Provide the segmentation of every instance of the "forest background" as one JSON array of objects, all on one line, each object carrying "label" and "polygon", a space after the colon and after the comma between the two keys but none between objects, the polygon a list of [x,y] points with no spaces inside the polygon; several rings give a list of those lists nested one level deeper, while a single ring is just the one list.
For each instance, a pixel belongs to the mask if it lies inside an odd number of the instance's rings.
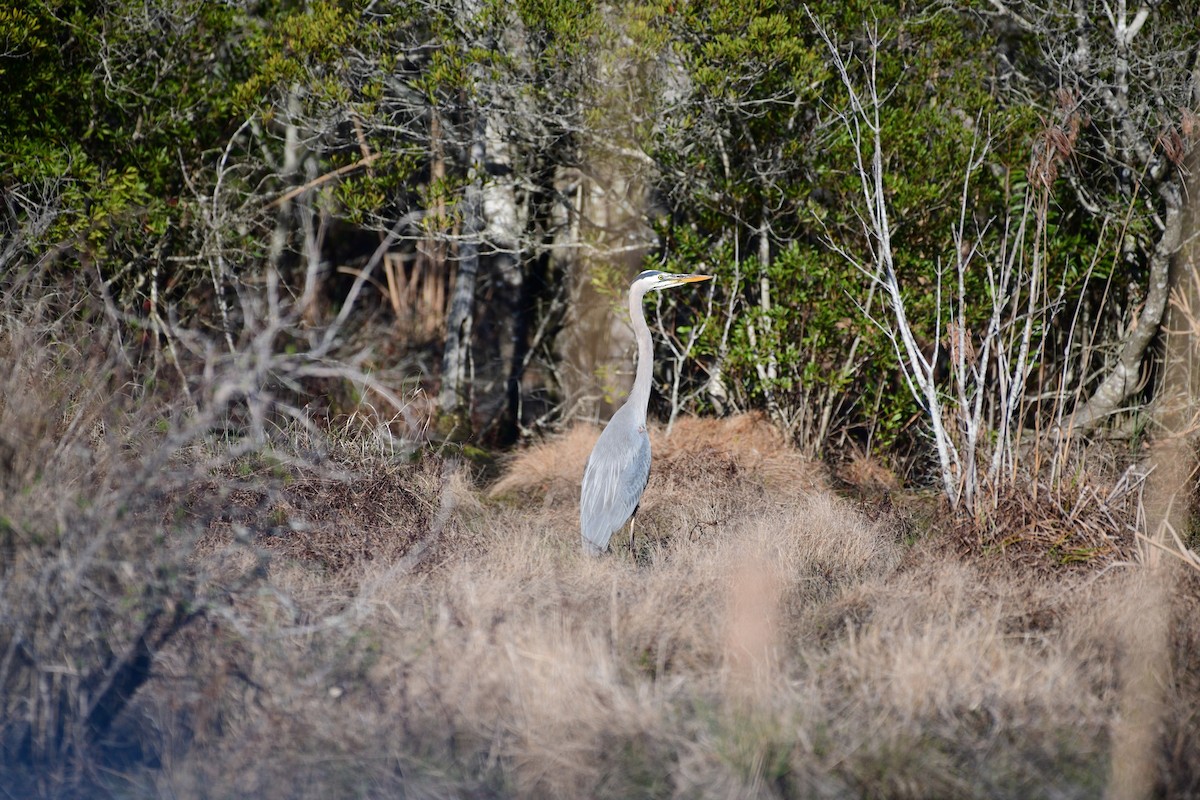
[{"label": "forest background", "polygon": [[[1164,702],[1197,686],[1193,444],[1200,292],[1194,170],[1200,131],[1200,7],[1192,2],[627,2],[198,2],[43,0],[0,6],[0,277],[4,399],[0,401],[0,750],[11,782],[50,797],[83,791],[226,796],[250,791],[513,795],[776,796],[1014,796],[1050,784],[1061,797],[1139,786],[1181,798],[1198,787],[1197,702]],[[570,549],[587,433],[619,406],[633,371],[624,289],[640,269],[712,273],[714,282],[657,297],[646,307],[658,350],[651,412],[664,462],[647,495],[650,539],[621,562],[584,565]],[[544,675],[495,689],[515,705],[494,709],[463,683],[446,684],[442,647],[475,653],[483,674],[516,675],[466,631],[494,638],[509,597],[565,596],[574,580],[583,593],[568,650],[543,661],[574,666],[605,638],[614,673],[577,692],[612,692],[572,753],[608,752],[587,770],[553,768],[565,758],[512,695]],[[991,653],[1001,687],[962,660],[966,700],[911,687],[884,718],[833,723],[843,692],[875,683],[880,657],[912,631],[913,619],[879,616],[897,586],[951,616],[918,645],[949,654],[992,636],[1038,638],[1037,654]],[[653,631],[646,606],[711,588],[722,620],[746,613],[774,620],[761,642],[697,628],[704,607],[680,613],[689,633]],[[255,735],[289,742],[279,774],[339,741],[347,750],[307,788],[248,760],[219,781],[206,771]],[[327,703],[362,694],[356,731],[393,737],[364,769],[349,730],[322,727]],[[1101,625],[1078,609],[1142,597]],[[731,579],[726,548],[765,554]],[[779,687],[790,680],[818,687],[810,707]],[[864,549],[812,556],[831,535]],[[750,701],[729,689],[728,675],[753,675]],[[615,633],[621,616],[648,627],[629,642]],[[938,565],[930,590],[912,570],[924,559]],[[425,669],[424,689],[387,694]],[[773,573],[771,547],[795,556]],[[568,700],[543,715],[562,724]]]}]

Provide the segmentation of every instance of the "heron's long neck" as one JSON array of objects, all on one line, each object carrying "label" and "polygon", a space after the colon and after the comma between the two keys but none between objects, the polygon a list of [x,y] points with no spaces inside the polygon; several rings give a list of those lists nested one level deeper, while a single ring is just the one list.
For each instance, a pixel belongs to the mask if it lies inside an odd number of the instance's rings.
[{"label": "heron's long neck", "polygon": [[636,411],[639,424],[644,424],[646,415],[651,386],[653,363],[653,353],[651,335],[645,319],[642,301],[645,293],[633,291],[629,297],[629,311],[638,346],[635,380],[627,402]]}]

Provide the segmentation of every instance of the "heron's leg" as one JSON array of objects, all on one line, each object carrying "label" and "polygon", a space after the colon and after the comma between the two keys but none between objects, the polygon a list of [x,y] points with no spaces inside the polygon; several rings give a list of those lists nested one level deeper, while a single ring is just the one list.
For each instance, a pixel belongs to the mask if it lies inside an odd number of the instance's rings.
[{"label": "heron's leg", "polygon": [[636,552],[634,548],[635,542],[635,533],[634,528],[636,517],[636,513],[630,517],[630,530],[629,547],[631,555],[632,555],[636,561]]}]

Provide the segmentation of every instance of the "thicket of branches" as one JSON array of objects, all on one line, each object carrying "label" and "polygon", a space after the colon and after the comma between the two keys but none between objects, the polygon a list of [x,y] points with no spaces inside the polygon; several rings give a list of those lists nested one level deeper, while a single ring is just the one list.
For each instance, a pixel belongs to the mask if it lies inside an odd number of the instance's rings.
[{"label": "thicket of branches", "polygon": [[[319,358],[351,353],[396,393],[420,392],[433,435],[501,445],[580,417],[602,417],[623,392],[628,337],[612,309],[630,274],[645,266],[716,273],[710,296],[665,298],[659,309],[661,413],[763,410],[806,449],[832,457],[853,447],[892,456],[921,479],[930,464],[953,501],[976,474],[1013,474],[1028,437],[1093,429],[1130,433],[1156,390],[1153,346],[1168,304],[1169,274],[1187,241],[1186,166],[1196,140],[1200,74],[1190,13],[1167,13],[1156,5],[981,3],[928,7],[872,2],[851,4],[530,2],[194,3],[118,0],[91,14],[87,4],[54,1],[7,9],[0,16],[0,66],[8,86],[0,119],[6,270],[43,265],[65,280],[88,280],[126,336],[141,341],[139,369],[184,386],[185,328],[207,328],[224,351],[236,352],[269,285],[295,306],[306,346]],[[361,396],[325,384],[327,415],[353,413]]]}]

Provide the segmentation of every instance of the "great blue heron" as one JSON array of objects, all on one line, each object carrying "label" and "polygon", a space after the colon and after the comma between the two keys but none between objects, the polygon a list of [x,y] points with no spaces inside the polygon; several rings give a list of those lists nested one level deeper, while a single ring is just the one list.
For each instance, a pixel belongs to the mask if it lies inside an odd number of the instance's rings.
[{"label": "great blue heron", "polygon": [[651,335],[644,316],[642,301],[647,292],[707,280],[713,276],[698,274],[676,274],[650,270],[640,273],[629,288],[629,309],[638,347],[635,381],[626,402],[612,417],[602,432],[588,460],[581,491],[580,523],[584,553],[600,555],[607,549],[611,537],[636,511],[648,480],[651,460],[650,443],[646,428],[646,415],[651,385],[653,354]]}]

